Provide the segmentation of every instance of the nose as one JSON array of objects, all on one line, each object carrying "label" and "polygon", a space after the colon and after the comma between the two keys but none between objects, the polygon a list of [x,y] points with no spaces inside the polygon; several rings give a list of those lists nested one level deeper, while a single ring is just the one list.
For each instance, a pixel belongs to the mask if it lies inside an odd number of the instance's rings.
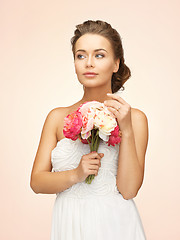
[{"label": "nose", "polygon": [[86,62],[87,67],[92,67],[90,66],[94,67],[94,62],[91,56],[90,55],[87,59],[87,64]]}]

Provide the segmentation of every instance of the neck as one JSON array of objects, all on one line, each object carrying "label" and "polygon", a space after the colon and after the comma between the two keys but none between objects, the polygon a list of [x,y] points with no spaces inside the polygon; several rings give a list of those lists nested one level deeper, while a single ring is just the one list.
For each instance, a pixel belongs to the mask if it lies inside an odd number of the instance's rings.
[{"label": "neck", "polygon": [[84,87],[84,94],[81,100],[79,100],[83,103],[87,101],[92,101],[94,100],[102,103],[106,100],[110,99],[110,97],[108,97],[107,93],[112,93],[112,90],[108,88],[103,88],[102,86],[98,88],[90,88]]}]

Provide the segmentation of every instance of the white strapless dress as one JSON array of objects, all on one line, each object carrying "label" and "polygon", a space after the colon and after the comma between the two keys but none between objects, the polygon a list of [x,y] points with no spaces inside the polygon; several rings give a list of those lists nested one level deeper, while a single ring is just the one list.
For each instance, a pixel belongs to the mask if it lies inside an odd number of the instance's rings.
[{"label": "white strapless dress", "polygon": [[[57,194],[53,208],[52,217],[51,236],[51,240],[145,240],[146,238],[141,219],[134,201],[133,199],[125,200],[118,190],[116,184],[116,180],[118,160],[119,145],[112,146],[108,146],[104,141],[100,141],[98,153],[104,153],[104,157],[101,160],[101,167],[99,168],[98,175],[93,179],[91,184],[88,184],[84,181],[73,185],[69,188]],[[82,155],[90,153],[90,149],[89,144],[84,144],[78,139],[74,141],[68,138],[64,138],[57,143],[57,146],[53,149],[51,154],[52,172],[63,171],[69,170],[78,167]]]}]

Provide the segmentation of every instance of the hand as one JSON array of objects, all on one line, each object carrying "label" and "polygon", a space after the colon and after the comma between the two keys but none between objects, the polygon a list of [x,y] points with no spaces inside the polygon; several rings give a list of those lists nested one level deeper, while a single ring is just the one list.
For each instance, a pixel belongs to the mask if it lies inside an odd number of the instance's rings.
[{"label": "hand", "polygon": [[[108,107],[108,110],[112,112],[113,114],[117,119],[120,131],[123,133],[124,132],[128,132],[132,130],[131,112],[131,107],[126,101],[116,94],[107,94],[108,96],[112,98],[112,100],[108,100],[104,101],[104,105]],[[119,110],[118,108],[119,106]]]},{"label": "hand", "polygon": [[85,180],[89,175],[94,174],[96,176],[97,176],[99,168],[101,165],[101,158],[105,155],[102,153],[98,153],[94,151],[95,152],[90,152],[89,154],[83,155],[78,166],[75,170],[76,170],[77,178],[78,178],[78,182],[81,182]]}]

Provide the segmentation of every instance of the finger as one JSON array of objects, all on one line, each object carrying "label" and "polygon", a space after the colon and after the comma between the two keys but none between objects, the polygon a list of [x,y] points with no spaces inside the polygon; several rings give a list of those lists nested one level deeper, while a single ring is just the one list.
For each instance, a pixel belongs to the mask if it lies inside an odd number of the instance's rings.
[{"label": "finger", "polygon": [[99,153],[99,154],[101,158],[104,157],[104,153]]},{"label": "finger", "polygon": [[110,111],[114,118],[116,118],[117,117],[115,113],[115,112],[112,111],[110,107],[107,107],[109,111]]},{"label": "finger", "polygon": [[95,157],[97,153],[97,156],[103,157],[104,155],[104,153],[98,153],[95,151],[94,151],[89,154],[93,154],[91,153],[95,154]]},{"label": "finger", "polygon": [[122,103],[125,104],[127,103],[124,99],[119,96],[120,95],[108,93],[107,95],[110,97],[112,97],[112,98],[117,100]]},{"label": "finger", "polygon": [[99,164],[89,164],[88,167],[88,169],[98,169],[99,168]]},{"label": "finger", "polygon": [[117,108],[112,107],[108,107],[108,108],[114,115],[116,118],[116,114],[119,113],[120,110],[115,109]]},{"label": "finger", "polygon": [[97,159],[101,159],[101,156],[96,152],[91,152],[89,157],[92,159],[97,158]]},{"label": "finger", "polygon": [[97,176],[98,172],[98,170],[89,170],[89,174],[92,175],[93,175]]},{"label": "finger", "polygon": [[90,165],[101,165],[101,160],[98,159],[98,160],[93,159],[95,160],[91,159],[89,162]]},{"label": "finger", "polygon": [[108,107],[112,107],[117,108],[119,106],[120,108],[123,104],[118,101],[114,100],[108,100],[104,102],[104,105]]}]

